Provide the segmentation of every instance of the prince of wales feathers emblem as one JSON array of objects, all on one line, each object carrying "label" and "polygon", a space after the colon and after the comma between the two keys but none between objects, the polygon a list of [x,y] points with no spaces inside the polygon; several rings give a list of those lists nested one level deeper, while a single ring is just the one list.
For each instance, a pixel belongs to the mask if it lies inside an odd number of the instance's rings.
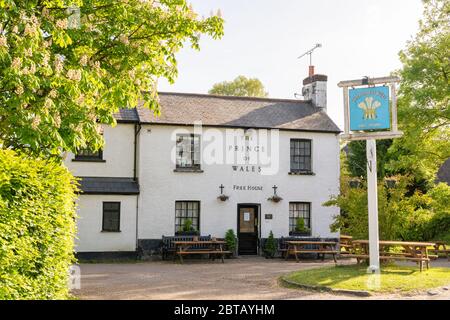
[{"label": "prince of wales feathers emblem", "polygon": [[359,103],[358,106],[360,108],[364,111],[364,118],[365,120],[370,119],[376,119],[377,117],[376,113],[376,109],[380,107],[381,103],[373,98],[374,97],[366,97],[364,102]]}]

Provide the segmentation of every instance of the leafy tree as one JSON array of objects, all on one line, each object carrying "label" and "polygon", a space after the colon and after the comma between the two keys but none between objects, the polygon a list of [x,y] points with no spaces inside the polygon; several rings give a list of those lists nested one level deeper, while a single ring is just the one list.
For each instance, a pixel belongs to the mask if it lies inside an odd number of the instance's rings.
[{"label": "leafy tree", "polygon": [[263,85],[259,79],[253,78],[247,78],[244,76],[240,75],[232,81],[226,81],[214,84],[211,90],[209,90],[209,94],[223,95],[228,96],[235,96],[258,97],[267,97],[268,93],[265,90]]},{"label": "leafy tree", "polygon": [[[410,177],[398,176],[396,186],[392,188],[387,187],[382,181],[378,185],[378,207],[380,240],[429,240],[438,236],[449,233],[450,213],[447,205],[450,194],[450,186],[442,183],[432,188],[427,194],[417,191],[413,194],[409,195],[410,186],[413,182]],[[328,206],[339,206],[344,213],[335,217],[334,222],[331,226],[332,231],[340,230],[342,233],[349,234],[356,238],[368,239],[367,189],[365,184],[358,188],[350,188],[348,182],[349,177],[344,177],[341,181],[340,195],[334,197],[323,205]]]},{"label": "leafy tree", "polygon": [[[367,160],[366,151],[366,141],[351,141],[347,146],[347,155],[345,159],[350,175],[356,177],[361,177],[365,178],[367,175],[367,168],[366,164]],[[379,178],[384,178],[387,173],[385,168],[387,160],[388,155],[387,153],[389,148],[392,144],[392,140],[387,139],[387,140],[376,140],[377,150],[377,173]]]},{"label": "leafy tree", "polygon": [[416,181],[427,181],[426,189],[434,184],[437,170],[450,155],[450,11],[450,2],[446,0],[424,0],[424,15],[420,23],[420,30],[414,39],[409,42],[405,50],[400,52],[400,58],[404,66],[399,72],[401,83],[399,94],[399,124],[404,133],[403,137],[395,140],[389,151],[393,156],[387,167],[398,172],[413,174]]},{"label": "leafy tree", "polygon": [[177,75],[176,52],[187,42],[195,49],[199,49],[200,34],[207,34],[216,39],[223,35],[223,20],[218,15],[200,19],[185,0],[122,0],[2,0],[0,4],[0,143],[5,147],[23,148],[35,153],[57,155],[66,150],[74,151],[89,146],[97,148],[103,144],[99,130],[99,124],[115,125],[113,114],[120,107],[135,107],[140,98],[145,106],[158,112],[158,101],[156,83],[158,77],[165,77],[172,83]]}]

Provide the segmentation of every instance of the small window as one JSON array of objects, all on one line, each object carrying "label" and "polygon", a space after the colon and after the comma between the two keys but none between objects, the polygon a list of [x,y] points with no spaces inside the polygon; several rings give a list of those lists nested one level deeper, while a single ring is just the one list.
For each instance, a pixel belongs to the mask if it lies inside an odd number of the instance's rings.
[{"label": "small window", "polygon": [[179,233],[183,231],[183,227],[187,219],[191,220],[194,231],[199,231],[200,211],[200,201],[176,201],[175,206],[175,234]]},{"label": "small window", "polygon": [[299,139],[290,139],[290,168],[291,172],[302,173],[312,173],[311,162],[311,140]]},{"label": "small window", "polygon": [[103,202],[103,216],[102,231],[109,232],[119,232],[120,230],[120,202]]},{"label": "small window", "polygon": [[304,220],[304,224],[306,228],[310,229],[311,227],[311,204],[307,202],[290,202],[289,205],[289,231],[291,232],[295,231],[298,219],[301,218]]},{"label": "small window", "polygon": [[103,151],[100,149],[96,151],[93,151],[87,148],[85,149],[79,149],[75,156],[75,160],[84,161],[99,161],[103,160]]},{"label": "small window", "polygon": [[178,134],[176,141],[176,168],[196,169],[200,169],[200,136],[192,134]]}]

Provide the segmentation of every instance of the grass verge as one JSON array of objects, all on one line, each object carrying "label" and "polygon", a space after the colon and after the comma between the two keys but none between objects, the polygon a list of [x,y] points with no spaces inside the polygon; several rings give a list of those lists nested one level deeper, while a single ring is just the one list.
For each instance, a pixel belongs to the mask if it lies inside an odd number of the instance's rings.
[{"label": "grass verge", "polygon": [[336,290],[348,290],[367,291],[373,293],[383,293],[402,292],[417,291],[449,285],[450,285],[450,268],[431,268],[422,272],[416,267],[389,265],[383,267],[379,278],[374,277],[366,273],[366,266],[357,265],[345,266],[336,266],[312,269],[299,271],[283,276],[284,280],[303,286],[330,288]]}]

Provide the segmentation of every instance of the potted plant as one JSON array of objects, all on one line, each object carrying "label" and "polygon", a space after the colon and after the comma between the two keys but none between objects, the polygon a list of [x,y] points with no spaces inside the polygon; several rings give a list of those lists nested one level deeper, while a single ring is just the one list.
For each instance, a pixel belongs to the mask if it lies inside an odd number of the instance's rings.
[{"label": "potted plant", "polygon": [[284,199],[279,196],[275,194],[276,195],[271,196],[273,197],[268,198],[268,200],[276,203],[280,202],[280,201]]},{"label": "potted plant", "polygon": [[272,258],[274,257],[276,252],[277,252],[277,244],[272,231],[271,230],[269,236],[266,240],[264,246],[264,253],[266,258]]},{"label": "potted plant", "polygon": [[181,231],[177,232],[178,235],[187,235],[198,236],[199,234],[198,230],[195,230],[194,226],[193,228],[193,223],[191,219],[186,219],[183,224]]},{"label": "potted plant", "polygon": [[225,240],[228,252],[229,251],[231,251],[231,257],[234,257],[236,253],[237,241],[236,236],[233,229],[228,229],[225,235]]},{"label": "potted plant", "polygon": [[290,235],[297,236],[310,236],[310,229],[305,226],[305,223],[303,218],[297,218],[296,222],[295,231],[291,232]]},{"label": "potted plant", "polygon": [[219,196],[218,195],[218,199],[222,201],[225,201],[229,199],[229,196],[222,194]]}]

